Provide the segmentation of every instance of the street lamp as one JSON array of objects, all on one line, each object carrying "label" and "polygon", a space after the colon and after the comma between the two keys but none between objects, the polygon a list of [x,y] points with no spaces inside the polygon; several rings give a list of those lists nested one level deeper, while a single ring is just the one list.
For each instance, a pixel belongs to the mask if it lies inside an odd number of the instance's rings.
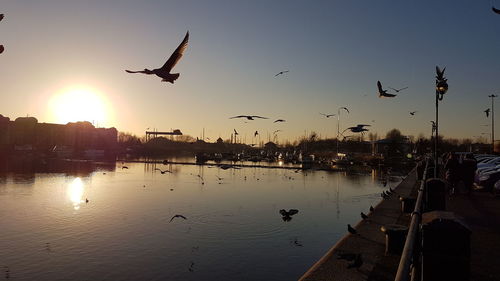
[{"label": "street lamp", "polygon": [[339,139],[340,131],[339,133],[340,121],[340,115],[341,109],[344,109],[348,114],[349,112],[349,110],[345,107],[340,107],[338,108],[337,119],[337,132],[336,149],[336,158],[338,158],[339,150]]},{"label": "street lamp", "polygon": [[448,89],[448,85],[447,80],[444,76],[444,74],[446,67],[441,70],[437,65],[436,68],[436,91],[435,89],[436,99],[435,103],[436,105],[435,130],[434,157],[434,177],[438,177],[438,135],[439,137],[438,130],[439,126],[438,119],[438,109],[439,101],[443,100],[444,95]]},{"label": "street lamp", "polygon": [[499,96],[492,94],[492,95],[487,96],[491,98],[491,132],[492,130],[491,135],[492,149],[492,153],[494,153],[494,98]]}]

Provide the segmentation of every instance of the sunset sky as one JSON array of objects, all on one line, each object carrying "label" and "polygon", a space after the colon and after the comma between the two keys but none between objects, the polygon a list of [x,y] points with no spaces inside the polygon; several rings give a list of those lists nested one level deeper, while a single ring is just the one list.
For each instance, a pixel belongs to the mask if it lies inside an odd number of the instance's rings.
[{"label": "sunset sky", "polygon": [[[0,114],[13,118],[27,115],[37,117],[40,122],[64,123],[75,119],[91,121],[98,125],[140,135],[149,127],[164,131],[179,128],[184,134],[200,137],[204,127],[206,137],[228,139],[234,128],[251,143],[254,130],[258,130],[265,140],[268,134],[280,128],[279,140],[295,138],[314,131],[323,137],[336,135],[336,118],[327,119],[318,113],[336,113],[339,106],[347,106],[352,113],[341,115],[341,128],[363,123],[373,125],[369,130],[383,135],[392,128],[398,128],[407,135],[430,134],[435,112],[434,79],[436,65],[445,66],[450,89],[440,104],[440,132],[448,137],[471,137],[490,132],[490,127],[482,126],[490,123],[483,111],[490,106],[489,94],[500,94],[500,16],[491,12],[491,4],[500,7],[500,1],[306,1],[302,0],[248,1],[201,1],[57,0],[2,0],[0,10],[6,16],[0,24],[0,43],[6,47],[0,58]],[[184,56],[173,71],[182,74],[175,84],[162,82],[160,77],[125,73],[125,69],[136,70],[161,67],[182,40],[188,29],[190,33],[189,44]],[[410,87],[392,99],[378,99],[376,84],[378,79],[385,88]],[[267,116],[270,120],[243,121],[228,118],[240,114]],[[286,123],[272,124],[277,118],[286,119]],[[281,70],[290,70],[287,74],[274,77]],[[411,117],[409,111],[418,111]]]}]

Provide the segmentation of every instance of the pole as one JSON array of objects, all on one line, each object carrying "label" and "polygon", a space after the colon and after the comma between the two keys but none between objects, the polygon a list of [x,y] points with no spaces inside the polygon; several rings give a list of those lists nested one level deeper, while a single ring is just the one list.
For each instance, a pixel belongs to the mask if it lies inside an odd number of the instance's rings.
[{"label": "pole", "polygon": [[338,109],[337,120],[337,129],[336,146],[336,157],[338,157],[339,149],[339,130],[340,114],[340,108]]},{"label": "pole", "polygon": [[488,96],[489,97],[491,97],[491,107],[492,111],[491,118],[491,124],[492,130],[491,135],[492,149],[492,153],[494,153],[494,98],[498,96],[493,94]]},{"label": "pole", "polygon": [[439,94],[436,90],[436,107],[435,126],[435,131],[434,150],[434,177],[438,177],[438,110],[439,98]]}]

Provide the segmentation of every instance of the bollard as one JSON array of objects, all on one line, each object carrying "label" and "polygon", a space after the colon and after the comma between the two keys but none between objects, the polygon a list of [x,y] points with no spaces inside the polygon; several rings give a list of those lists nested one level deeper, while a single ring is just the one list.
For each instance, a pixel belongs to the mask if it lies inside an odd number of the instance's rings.
[{"label": "bollard", "polygon": [[402,225],[394,224],[389,224],[381,227],[381,231],[385,233],[386,241],[386,248],[385,253],[386,255],[390,254],[394,254],[401,255],[406,240],[406,236],[408,232],[408,227]]},{"label": "bollard", "polygon": [[415,207],[416,199],[417,198],[405,197],[400,197],[401,205],[402,212],[407,214],[408,213],[412,213]]},{"label": "bollard", "polygon": [[457,216],[453,212],[437,211],[422,214],[422,280],[430,281],[439,280],[448,280],[461,281],[469,280],[470,276],[470,238],[471,232],[467,225]]},{"label": "bollard", "polygon": [[444,181],[438,178],[431,178],[426,180],[425,191],[424,196],[425,194],[425,210],[427,211],[446,210],[446,185]]}]

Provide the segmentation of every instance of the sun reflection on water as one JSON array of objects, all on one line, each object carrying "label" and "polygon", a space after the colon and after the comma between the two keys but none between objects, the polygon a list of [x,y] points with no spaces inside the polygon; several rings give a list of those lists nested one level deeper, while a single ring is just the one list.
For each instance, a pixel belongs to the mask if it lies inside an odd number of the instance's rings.
[{"label": "sun reflection on water", "polygon": [[80,204],[83,203],[82,197],[83,197],[84,186],[82,181],[81,178],[77,177],[70,183],[67,190],[69,199],[73,204],[74,209],[77,210],[80,208]]}]

